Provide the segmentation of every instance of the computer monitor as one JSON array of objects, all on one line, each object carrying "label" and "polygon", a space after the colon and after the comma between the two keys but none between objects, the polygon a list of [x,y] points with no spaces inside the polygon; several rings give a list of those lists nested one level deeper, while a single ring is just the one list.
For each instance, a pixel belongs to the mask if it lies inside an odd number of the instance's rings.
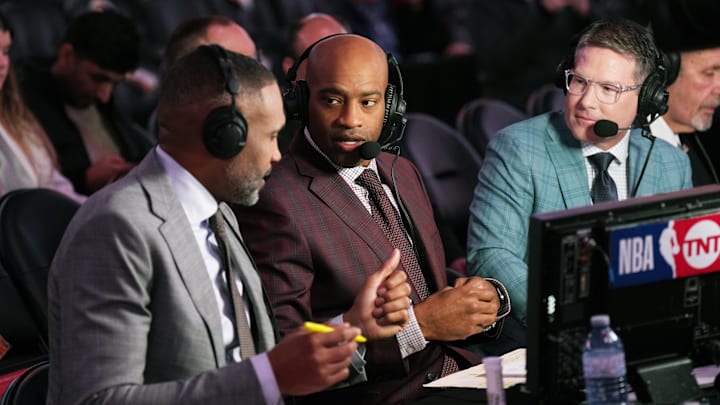
[{"label": "computer monitor", "polygon": [[683,395],[690,396],[697,387],[689,374],[692,367],[704,363],[718,362],[720,342],[720,186],[713,185],[676,192],[533,215],[530,222],[528,268],[528,313],[527,391],[551,402],[576,402],[584,400],[581,358],[582,349],[592,314],[609,313],[613,328],[624,341],[630,384],[640,400],[661,401]]}]

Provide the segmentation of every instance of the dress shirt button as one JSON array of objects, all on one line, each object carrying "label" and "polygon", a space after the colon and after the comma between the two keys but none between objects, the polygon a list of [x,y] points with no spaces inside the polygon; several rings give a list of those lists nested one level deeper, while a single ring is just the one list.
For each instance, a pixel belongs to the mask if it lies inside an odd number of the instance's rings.
[{"label": "dress shirt button", "polygon": [[426,375],[426,382],[431,382],[435,380],[439,377],[438,374],[437,374],[433,372],[428,372]]}]

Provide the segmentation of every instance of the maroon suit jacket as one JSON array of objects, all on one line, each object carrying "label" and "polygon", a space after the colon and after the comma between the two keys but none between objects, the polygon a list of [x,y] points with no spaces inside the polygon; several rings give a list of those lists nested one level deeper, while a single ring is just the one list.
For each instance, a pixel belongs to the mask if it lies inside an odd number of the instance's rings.
[{"label": "maroon suit jacket", "polygon": [[[282,334],[292,331],[308,320],[325,321],[347,311],[364,282],[390,255],[393,249],[383,232],[357,197],[336,171],[307,141],[302,134],[294,139],[289,152],[275,167],[260,195],[259,203],[251,208],[235,208],[241,229],[256,262],[274,310]],[[368,382],[346,388],[331,390],[303,398],[296,398],[296,402],[339,401],[354,403],[396,403],[423,395],[422,384],[439,376],[444,353],[453,356],[462,367],[481,362],[479,355],[439,342],[430,342],[424,350],[402,360],[396,338],[368,342],[365,358]],[[428,197],[418,171],[407,159],[398,158],[395,169],[397,190],[414,224],[413,238],[431,294],[447,285],[444,251]],[[394,155],[382,153],[376,158],[382,183],[392,185],[390,170]]]}]

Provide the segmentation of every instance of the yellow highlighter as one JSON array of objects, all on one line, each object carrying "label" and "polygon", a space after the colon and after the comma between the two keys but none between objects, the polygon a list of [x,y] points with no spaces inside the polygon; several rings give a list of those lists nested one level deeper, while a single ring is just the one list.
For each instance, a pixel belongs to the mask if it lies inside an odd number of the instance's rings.
[{"label": "yellow highlighter", "polygon": [[[305,329],[311,332],[316,333],[326,333],[330,332],[334,330],[333,328],[327,325],[308,321],[304,323]],[[358,343],[363,343],[367,342],[367,338],[361,335],[357,335],[354,340]]]}]

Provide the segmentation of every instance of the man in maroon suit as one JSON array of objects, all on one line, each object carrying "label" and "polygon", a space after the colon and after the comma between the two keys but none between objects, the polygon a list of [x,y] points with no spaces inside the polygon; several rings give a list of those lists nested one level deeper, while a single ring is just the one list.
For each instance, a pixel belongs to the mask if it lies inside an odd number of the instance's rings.
[{"label": "man in maroon suit", "polygon": [[[275,166],[255,208],[237,210],[239,222],[265,283],[281,332],[291,331],[306,320],[329,322],[344,320],[365,329],[361,320],[372,314],[357,315],[353,303],[366,278],[377,270],[396,248],[401,250],[401,265],[413,287],[408,327],[390,337],[368,336],[371,340],[357,351],[366,361],[367,382],[330,390],[309,397],[297,398],[295,402],[398,403],[424,395],[423,383],[480,361],[480,356],[452,344],[485,331],[498,333],[498,320],[510,312],[506,292],[500,283],[476,277],[458,279],[452,287],[447,285],[443,248],[419,172],[409,161],[384,152],[372,157],[359,151],[364,143],[378,141],[385,128],[405,112],[395,85],[386,95],[389,75],[396,67],[377,44],[358,35],[344,34],[323,39],[314,45],[307,58],[307,81],[296,82],[285,99],[289,115],[297,112],[306,125],[306,131],[295,138],[288,154]],[[382,187],[371,188],[367,176],[381,179]]]}]

